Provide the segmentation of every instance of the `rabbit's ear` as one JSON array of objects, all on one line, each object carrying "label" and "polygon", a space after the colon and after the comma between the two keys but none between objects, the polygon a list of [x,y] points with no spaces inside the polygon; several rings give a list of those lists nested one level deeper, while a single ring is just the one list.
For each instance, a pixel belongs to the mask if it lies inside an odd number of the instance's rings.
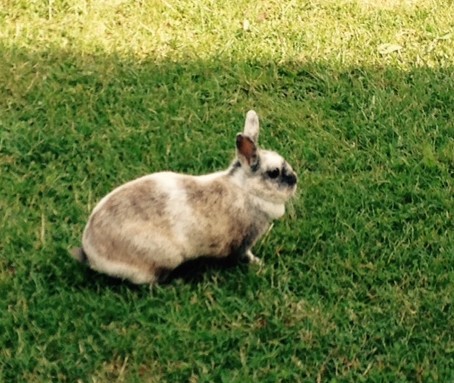
[{"label": "rabbit's ear", "polygon": [[237,155],[240,162],[252,168],[257,167],[258,162],[258,158],[257,147],[253,140],[249,136],[239,133],[236,138]]},{"label": "rabbit's ear", "polygon": [[259,134],[259,119],[257,114],[254,110],[250,110],[246,115],[244,130],[244,134],[252,139],[257,146]]}]

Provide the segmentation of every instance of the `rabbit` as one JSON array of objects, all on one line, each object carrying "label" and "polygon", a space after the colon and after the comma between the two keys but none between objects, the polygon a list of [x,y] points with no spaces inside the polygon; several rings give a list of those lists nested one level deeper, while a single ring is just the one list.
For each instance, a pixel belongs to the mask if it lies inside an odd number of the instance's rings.
[{"label": "rabbit", "polygon": [[259,120],[255,111],[251,110],[246,115],[244,131],[236,135],[236,157],[227,170],[196,176],[166,172],[153,173],[123,184],[102,198],[92,211],[83,233],[82,247],[73,250],[72,255],[76,260],[87,264],[94,270],[138,284],[153,284],[164,281],[171,271],[183,263],[201,257],[227,258],[254,263],[261,263],[251,250],[255,243],[270,227],[272,221],[284,215],[286,202],[296,193],[297,176],[290,165],[276,152],[258,148]]}]

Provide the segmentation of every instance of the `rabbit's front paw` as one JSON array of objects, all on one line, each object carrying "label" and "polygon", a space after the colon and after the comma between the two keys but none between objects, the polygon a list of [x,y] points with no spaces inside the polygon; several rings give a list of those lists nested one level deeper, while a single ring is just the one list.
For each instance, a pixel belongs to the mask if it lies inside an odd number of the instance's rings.
[{"label": "rabbit's front paw", "polygon": [[248,251],[246,254],[246,257],[248,261],[250,264],[259,265],[259,266],[263,264],[263,261],[257,257],[249,250]]}]

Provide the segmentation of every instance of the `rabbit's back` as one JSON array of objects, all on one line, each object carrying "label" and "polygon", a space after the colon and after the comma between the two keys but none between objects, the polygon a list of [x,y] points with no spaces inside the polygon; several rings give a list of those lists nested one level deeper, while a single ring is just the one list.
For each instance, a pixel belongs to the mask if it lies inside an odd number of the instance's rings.
[{"label": "rabbit's back", "polygon": [[115,275],[123,276],[124,268],[143,270],[172,270],[184,261],[201,256],[226,257],[232,254],[241,253],[252,244],[267,228],[268,222],[250,214],[247,200],[238,188],[229,181],[226,174],[219,174],[209,177],[197,177],[165,172],[146,176],[121,186],[102,199],[91,215],[83,236],[83,247],[93,268],[104,272],[115,269]]}]

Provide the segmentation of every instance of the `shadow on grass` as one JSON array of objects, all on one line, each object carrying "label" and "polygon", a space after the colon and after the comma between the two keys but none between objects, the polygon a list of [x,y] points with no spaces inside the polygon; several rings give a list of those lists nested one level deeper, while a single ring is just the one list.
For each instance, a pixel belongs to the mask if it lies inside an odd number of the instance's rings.
[{"label": "shadow on grass", "polygon": [[197,259],[185,262],[173,271],[169,276],[169,278],[166,282],[167,284],[180,279],[187,283],[200,283],[203,279],[205,273],[214,271],[219,272],[224,272],[235,267],[242,271],[243,273],[247,270],[248,264],[230,259],[218,259],[207,257],[202,257]]},{"label": "shadow on grass", "polygon": [[[200,257],[200,258],[183,263],[169,274],[167,278],[158,285],[170,288],[175,285],[175,282],[180,281],[187,284],[198,284],[206,281],[206,274],[220,273],[221,272],[225,274],[231,273],[233,268],[237,269],[235,273],[236,278],[240,272],[244,278],[249,265],[238,261],[233,261],[230,259],[218,259],[207,257]],[[80,290],[87,289],[99,291],[102,286],[118,292],[122,290],[124,286],[134,291],[139,291],[143,290],[143,286],[139,286],[122,279],[111,277],[93,270],[86,265],[75,263],[75,268],[77,273],[81,272],[84,274],[83,281],[77,280],[77,284],[72,283],[69,285]],[[52,273],[47,273],[48,278]]]},{"label": "shadow on grass", "polygon": [[[23,289],[25,301],[34,294],[50,297],[49,274],[62,270],[52,287],[64,293],[67,282],[85,280],[79,286],[94,297],[101,284],[121,293],[124,283],[75,266],[59,249],[77,246],[88,214],[98,200],[115,186],[145,173],[166,169],[190,173],[210,172],[227,166],[233,154],[235,133],[241,129],[244,112],[253,106],[261,115],[264,128],[261,139],[264,147],[276,149],[295,167],[300,177],[301,198],[294,203],[294,213],[275,225],[274,231],[261,247],[266,264],[278,263],[277,273],[292,272],[287,290],[335,305],[346,296],[361,303],[362,297],[380,296],[381,289],[394,286],[435,291],[442,302],[452,269],[447,254],[453,250],[452,195],[453,158],[454,84],[453,68],[401,71],[393,67],[347,68],[325,63],[219,62],[136,62],[131,58],[52,51],[28,52],[20,49],[0,47],[0,141],[1,191],[0,210],[5,213],[0,228],[4,239],[0,245],[2,267],[16,270],[2,280],[4,292],[29,284],[30,268],[47,271],[33,274],[40,289]],[[84,361],[84,366],[56,366],[37,361],[31,367],[12,360],[2,378],[15,380],[17,371],[48,374],[57,372],[64,382],[88,378],[102,360],[110,359],[116,352],[102,349],[100,359]],[[322,343],[319,359],[306,374],[313,379],[322,364],[326,374],[335,375],[337,357],[329,347],[336,339]],[[219,269],[220,265],[200,264],[198,260],[175,271],[174,277],[197,283],[207,270]],[[443,311],[431,311],[436,318],[435,326],[428,318],[427,326],[432,326],[431,341],[443,336],[447,320]],[[245,275],[246,265],[234,270],[235,278],[222,278],[227,289],[235,285],[238,278],[257,278]],[[1,304],[5,309],[17,299],[10,293]],[[42,325],[39,339],[46,339],[52,330]],[[28,344],[25,351],[33,360],[35,349]],[[263,280],[264,288],[273,294],[270,280]],[[392,318],[394,308],[379,308]],[[291,258],[279,264],[275,256]],[[414,370],[407,369],[403,373],[414,378]],[[442,356],[442,344],[434,354]]]}]

